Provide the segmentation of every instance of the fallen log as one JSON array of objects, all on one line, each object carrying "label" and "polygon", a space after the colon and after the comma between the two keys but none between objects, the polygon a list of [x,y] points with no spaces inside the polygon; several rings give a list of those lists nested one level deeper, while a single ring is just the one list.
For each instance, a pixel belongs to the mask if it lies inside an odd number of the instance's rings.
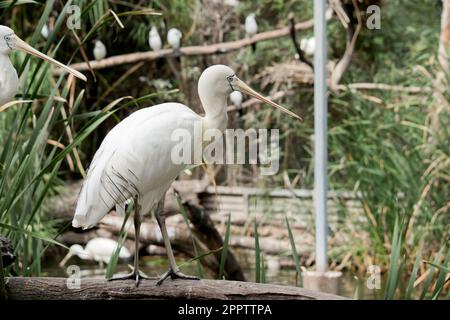
[{"label": "fallen log", "polygon": [[210,300],[214,299],[227,300],[253,300],[257,299],[270,300],[341,300],[346,298],[330,294],[317,292],[301,288],[288,286],[231,281],[215,280],[202,280],[198,281],[186,280],[167,280],[160,286],[156,286],[156,280],[145,280],[136,288],[133,281],[117,281],[109,282],[102,279],[82,278],[78,288],[72,285],[68,288],[67,283],[72,279],[62,278],[38,278],[14,277],[9,279],[6,288],[8,299],[13,300],[109,300],[136,299],[193,299]]}]

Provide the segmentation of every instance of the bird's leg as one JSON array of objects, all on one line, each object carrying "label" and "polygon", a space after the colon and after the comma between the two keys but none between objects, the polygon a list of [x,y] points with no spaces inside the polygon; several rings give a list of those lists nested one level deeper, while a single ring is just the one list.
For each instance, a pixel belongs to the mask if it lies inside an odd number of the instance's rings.
[{"label": "bird's leg", "polygon": [[157,283],[157,285],[161,285],[166,278],[170,277],[173,279],[175,279],[199,280],[198,277],[186,275],[181,272],[178,267],[176,263],[175,259],[168,234],[165,222],[164,207],[164,198],[157,204],[156,214],[156,218],[161,231],[168,257],[169,263],[169,270],[161,277]]},{"label": "bird's leg", "polygon": [[131,279],[135,280],[136,287],[138,286],[141,279],[153,279],[142,275],[139,271],[139,248],[140,230],[142,218],[140,212],[140,206],[138,200],[138,196],[136,196],[134,200],[135,210],[134,216],[135,240],[135,245],[134,264],[133,271],[129,274],[125,276],[121,277],[116,277],[109,279],[110,281],[123,280],[127,280]]}]

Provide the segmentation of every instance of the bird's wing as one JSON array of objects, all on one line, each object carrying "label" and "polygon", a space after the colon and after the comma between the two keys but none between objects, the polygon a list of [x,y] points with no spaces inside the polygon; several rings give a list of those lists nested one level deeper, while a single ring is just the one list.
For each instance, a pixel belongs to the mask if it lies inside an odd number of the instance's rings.
[{"label": "bird's wing", "polygon": [[79,197],[73,222],[74,227],[82,227],[86,229],[95,225],[99,220],[116,206],[124,206],[127,200],[136,196],[145,199],[145,210],[149,209],[149,205],[160,197],[162,191],[155,193],[150,192],[163,186],[167,187],[183,168],[183,166],[174,164],[171,160],[171,151],[176,142],[171,140],[172,133],[177,129],[193,130],[194,123],[201,118],[190,109],[180,104],[172,103],[167,103],[137,111],[122,121],[108,133],[94,157]]}]

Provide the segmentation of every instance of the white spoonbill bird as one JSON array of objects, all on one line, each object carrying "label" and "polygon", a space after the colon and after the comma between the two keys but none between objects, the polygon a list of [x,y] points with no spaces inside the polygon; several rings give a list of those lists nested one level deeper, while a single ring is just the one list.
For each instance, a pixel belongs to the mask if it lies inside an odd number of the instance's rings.
[{"label": "white spoonbill bird", "polygon": [[12,100],[19,90],[19,79],[16,71],[8,56],[12,50],[20,50],[28,54],[35,56],[52,63],[69,72],[84,81],[87,81],[87,78],[79,72],[57,61],[38,51],[19,38],[14,32],[13,30],[6,26],[0,25],[0,106]]},{"label": "white spoonbill bird", "polygon": [[167,41],[169,44],[173,49],[177,50],[180,48],[181,44],[182,32],[176,28],[171,28],[168,32],[167,37]]},{"label": "white spoonbill bird", "polygon": [[150,47],[153,51],[157,51],[161,50],[162,46],[162,41],[160,36],[155,26],[153,26],[150,31],[149,34],[149,43]]},{"label": "white spoonbill bird", "polygon": [[[59,264],[61,267],[65,265],[70,258],[75,255],[84,260],[93,260],[102,263],[108,264],[117,247],[118,243],[112,239],[104,238],[98,237],[100,238],[94,238],[87,242],[87,243],[84,249],[80,244],[75,244],[70,247],[68,253]],[[126,247],[121,247],[119,254],[119,259],[129,259],[131,256],[131,254]]]},{"label": "white spoonbill bird", "polygon": [[[202,147],[208,139],[205,134],[209,129],[224,131],[227,125],[227,99],[231,92],[237,90],[254,97],[288,114],[301,120],[301,117],[260,95],[238,78],[230,67],[222,65],[215,65],[208,68],[201,74],[198,84],[198,93],[206,115],[202,118],[187,106],[179,103],[165,103],[142,109],[131,114],[117,125],[107,134],[92,161],[86,178],[81,189],[72,223],[73,227],[87,229],[92,227],[114,208],[118,211],[124,211],[126,201],[133,199],[134,213],[135,241],[134,271],[126,277],[112,279],[134,279],[137,285],[143,276],[139,274],[139,234],[142,216],[154,211],[161,231],[169,261],[170,268],[156,284],[160,284],[167,278],[198,279],[194,277],[182,274],[176,264],[165,223],[165,218],[163,210],[165,193],[180,172],[188,167],[189,163],[181,163],[174,161],[172,153],[180,147],[180,142],[172,138],[173,134],[182,131],[190,134],[189,141],[182,141],[190,151],[193,145]],[[200,127],[202,134],[197,134]]]},{"label": "white spoonbill bird", "polygon": [[101,60],[105,58],[107,54],[107,50],[105,45],[104,44],[101,40],[97,40],[96,39],[95,44],[93,51],[93,54],[96,60]]},{"label": "white spoonbill bird", "polygon": [[309,38],[305,38],[301,39],[300,46],[301,50],[303,50],[307,56],[313,56],[315,52],[315,37],[311,37]]}]

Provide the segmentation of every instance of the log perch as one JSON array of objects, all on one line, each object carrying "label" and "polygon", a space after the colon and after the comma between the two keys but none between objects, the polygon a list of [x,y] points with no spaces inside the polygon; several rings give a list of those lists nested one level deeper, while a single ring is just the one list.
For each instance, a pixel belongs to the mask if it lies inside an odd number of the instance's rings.
[{"label": "log perch", "polygon": [[346,298],[330,294],[317,292],[297,287],[221,280],[202,280],[198,281],[188,280],[166,280],[161,286],[156,286],[156,280],[145,280],[136,288],[133,281],[116,281],[110,282],[103,279],[82,278],[79,289],[69,289],[67,285],[67,278],[43,278],[14,277],[9,279],[6,288],[8,299],[13,300],[112,300],[139,299],[161,299],[220,300],[255,300],[259,299],[270,300],[340,300]]}]

